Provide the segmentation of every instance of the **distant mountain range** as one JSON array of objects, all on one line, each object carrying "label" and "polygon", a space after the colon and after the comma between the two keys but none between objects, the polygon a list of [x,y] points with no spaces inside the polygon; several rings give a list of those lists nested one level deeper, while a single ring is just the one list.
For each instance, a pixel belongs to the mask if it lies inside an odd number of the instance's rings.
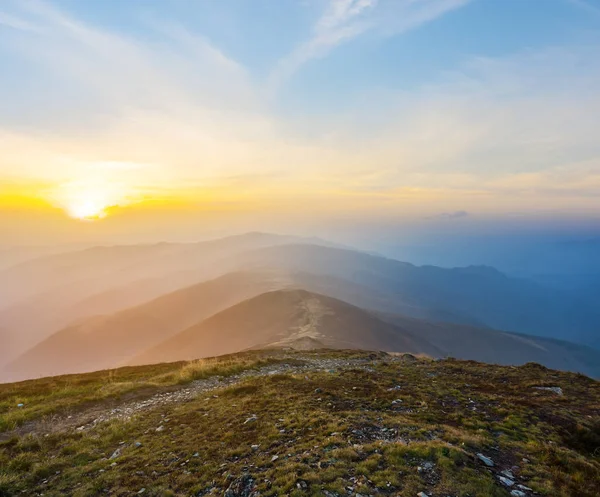
[{"label": "distant mountain range", "polygon": [[137,364],[204,357],[254,348],[275,347],[312,348],[326,347],[367,349],[419,353],[435,357],[451,356],[505,364],[520,364],[530,361],[600,377],[600,351],[589,346],[599,345],[600,314],[593,305],[570,297],[567,293],[533,281],[511,278],[488,266],[445,269],[432,266],[418,266],[309,239],[254,233],[195,244],[169,244],[103,247],[37,258],[0,272],[0,295],[10,296],[0,308],[0,339],[5,346],[0,352],[0,378],[4,381]]}]

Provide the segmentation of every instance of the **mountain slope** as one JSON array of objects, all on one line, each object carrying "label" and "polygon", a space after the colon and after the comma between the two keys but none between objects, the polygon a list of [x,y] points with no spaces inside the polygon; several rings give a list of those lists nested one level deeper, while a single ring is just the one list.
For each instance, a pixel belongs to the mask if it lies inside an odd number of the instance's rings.
[{"label": "mountain slope", "polygon": [[259,274],[241,273],[231,273],[225,276],[176,291],[144,304],[110,315],[95,316],[73,324],[57,332],[31,349],[4,368],[3,377],[12,379],[88,371],[118,366],[149,347],[219,311],[248,298],[273,288],[277,284],[272,277]]},{"label": "mountain slope", "polygon": [[598,497],[600,420],[600,383],[580,375],[556,371],[530,364],[520,367],[494,366],[471,361],[414,359],[359,351],[298,352],[271,350],[192,362],[122,368],[115,370],[0,385],[0,468],[0,493],[4,496],[135,496],[329,496],[535,497]]},{"label": "mountain slope", "polygon": [[308,245],[284,245],[253,250],[240,255],[232,266],[258,269],[267,267],[273,270],[296,272],[307,272],[346,279],[388,295],[394,295],[406,306],[419,310],[419,315],[403,309],[412,316],[422,318],[424,309],[436,314],[445,316],[442,320],[465,324],[474,324],[535,335],[565,339],[593,346],[600,346],[597,330],[600,328],[600,309],[571,293],[545,287],[532,281],[508,277],[493,268],[482,266],[448,269],[430,266],[419,267],[406,263],[355,251]]},{"label": "mountain slope", "polygon": [[441,352],[426,341],[389,323],[384,322],[369,312],[336,299],[302,290],[295,289],[269,292],[250,299],[225,310],[157,345],[134,359],[133,364],[165,362],[224,354],[252,348],[285,347],[308,341],[319,344],[323,347],[336,348],[398,351],[436,355]]},{"label": "mountain slope", "polygon": [[12,343],[11,348],[0,348],[0,367],[74,320],[100,313],[112,313],[187,286],[218,277],[234,269],[229,261],[245,251],[285,243],[328,243],[313,239],[257,233],[246,234],[196,243],[163,243],[151,245],[101,246],[43,257],[20,264],[0,273],[0,329],[4,330],[0,338],[0,343]]},{"label": "mountain slope", "polygon": [[554,369],[579,372],[600,379],[600,352],[595,349],[559,340],[500,331],[452,323],[431,322],[398,315],[379,314],[381,318],[412,333],[433,344],[443,352],[443,356],[489,363],[493,364],[518,365],[532,361]]}]

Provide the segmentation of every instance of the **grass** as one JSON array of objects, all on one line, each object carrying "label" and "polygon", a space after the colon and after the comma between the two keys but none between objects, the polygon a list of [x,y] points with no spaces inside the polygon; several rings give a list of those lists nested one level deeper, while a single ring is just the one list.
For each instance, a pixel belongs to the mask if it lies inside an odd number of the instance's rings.
[{"label": "grass", "polygon": [[[366,368],[251,377],[239,383],[185,403],[159,407],[127,422],[111,421],[84,432],[14,437],[0,445],[0,496],[43,494],[47,496],[135,495],[143,489],[145,496],[223,495],[226,489],[247,474],[262,496],[339,495],[353,494],[415,497],[419,491],[431,496],[476,497],[509,497],[509,492],[496,478],[500,470],[512,470],[518,483],[531,487],[538,495],[598,497],[600,486],[600,451],[597,444],[600,433],[600,383],[579,375],[551,371],[532,366],[514,368],[451,360],[410,362],[376,357]],[[230,373],[266,360],[259,355],[240,356],[222,361],[157,366],[151,376],[171,385],[226,371]],[[534,386],[562,386],[565,396],[534,390]],[[489,469],[475,457],[480,451],[493,459],[496,467]],[[143,369],[128,372],[143,381]],[[319,359],[319,354],[303,354],[297,357]],[[119,448],[120,456],[109,458]],[[254,414],[255,422],[244,422]]]},{"label": "grass", "polygon": [[278,361],[276,354],[269,355],[254,353],[236,354],[192,361],[123,368],[76,375],[68,375],[32,380],[9,384],[0,384],[0,433],[17,428],[28,421],[60,412],[78,409],[90,404],[110,399],[117,400],[124,395],[149,395],[158,391],[171,388],[210,376],[230,376],[249,369],[254,369]]}]

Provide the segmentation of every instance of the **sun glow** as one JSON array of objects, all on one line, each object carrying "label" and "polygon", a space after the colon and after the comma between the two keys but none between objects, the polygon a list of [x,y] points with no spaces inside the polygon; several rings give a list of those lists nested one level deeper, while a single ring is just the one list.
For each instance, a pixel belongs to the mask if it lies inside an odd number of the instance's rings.
[{"label": "sun glow", "polygon": [[88,221],[98,220],[107,217],[109,208],[129,203],[123,185],[104,180],[94,179],[87,180],[82,180],[72,181],[61,185],[52,195],[55,203],[60,206],[71,218]]}]

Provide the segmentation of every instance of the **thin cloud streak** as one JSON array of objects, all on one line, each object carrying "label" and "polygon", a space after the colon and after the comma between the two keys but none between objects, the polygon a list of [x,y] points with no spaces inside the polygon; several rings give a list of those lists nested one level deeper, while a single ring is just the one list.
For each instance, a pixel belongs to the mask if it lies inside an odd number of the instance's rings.
[{"label": "thin cloud streak", "polygon": [[280,61],[270,75],[268,86],[273,93],[305,65],[312,60],[325,57],[337,47],[367,33],[372,32],[387,36],[399,35],[409,30],[414,29],[470,2],[470,0],[330,0],[322,15],[315,24],[311,36]]}]

